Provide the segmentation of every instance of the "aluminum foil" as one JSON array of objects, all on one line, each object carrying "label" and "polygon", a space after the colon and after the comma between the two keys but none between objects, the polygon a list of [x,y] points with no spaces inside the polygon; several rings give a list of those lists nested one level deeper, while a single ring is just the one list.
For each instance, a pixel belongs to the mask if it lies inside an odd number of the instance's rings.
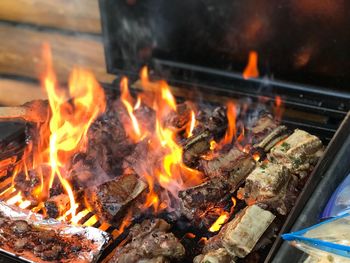
[{"label": "aluminum foil", "polygon": [[[19,208],[14,206],[10,206],[0,201],[0,213],[12,220],[25,220],[31,225],[44,230],[54,230],[59,235],[67,237],[75,235],[80,235],[83,239],[91,241],[91,249],[88,251],[81,251],[72,253],[69,259],[60,259],[59,262],[74,262],[80,263],[84,262],[96,262],[98,259],[103,249],[107,244],[110,239],[109,234],[99,229],[93,227],[77,226],[71,225],[52,219],[44,219],[42,215],[27,211],[22,210]],[[0,243],[0,251],[4,252],[10,255],[21,259],[25,261],[35,263],[39,262],[41,263],[48,262],[35,255],[29,250],[25,250],[20,253],[16,252],[13,248],[7,246],[6,242],[2,242],[3,244]],[[2,231],[0,226],[0,236]],[[54,260],[52,262],[58,262]]]}]

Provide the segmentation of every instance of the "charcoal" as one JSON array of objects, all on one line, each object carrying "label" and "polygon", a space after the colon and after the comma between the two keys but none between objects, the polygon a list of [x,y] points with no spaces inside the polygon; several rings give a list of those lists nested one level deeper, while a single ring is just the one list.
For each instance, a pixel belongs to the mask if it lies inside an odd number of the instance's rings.
[{"label": "charcoal", "polygon": [[292,173],[299,174],[310,171],[313,165],[315,165],[320,157],[323,153],[323,147],[322,143],[320,139],[302,130],[296,129],[288,138],[281,143],[272,148],[270,153],[268,157],[271,161],[286,166]]},{"label": "charcoal", "polygon": [[140,195],[147,187],[145,183],[137,178],[134,174],[127,174],[118,178],[104,183],[98,186],[88,188],[85,192],[85,196],[88,202],[93,209],[96,214],[105,221],[113,223],[118,221],[123,214],[133,201],[140,196]]},{"label": "charcoal", "polygon": [[156,219],[152,220],[146,220],[139,224],[134,225],[130,230],[128,237],[126,238],[127,242],[120,248],[118,248],[112,258],[109,262],[112,263],[155,262],[168,262],[164,260],[170,260],[174,259],[179,260],[185,255],[185,249],[176,237],[171,233],[167,233],[171,226],[161,219]]}]

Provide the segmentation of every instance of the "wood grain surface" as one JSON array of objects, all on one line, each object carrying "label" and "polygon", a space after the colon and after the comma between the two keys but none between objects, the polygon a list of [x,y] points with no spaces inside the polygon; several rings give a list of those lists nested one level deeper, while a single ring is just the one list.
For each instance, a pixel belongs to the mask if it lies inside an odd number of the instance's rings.
[{"label": "wood grain surface", "polygon": [[98,0],[0,0],[0,20],[38,25],[74,31],[95,33],[99,34],[101,31],[100,19],[98,5]]},{"label": "wood grain surface", "polygon": [[8,25],[0,25],[0,39],[2,40],[0,44],[0,74],[16,75],[34,78],[37,78],[43,70],[43,64],[41,54],[42,45],[46,42],[51,45],[55,70],[58,76],[59,82],[66,82],[68,78],[69,73],[74,66],[81,66],[92,70],[99,81],[110,83],[115,76],[107,75],[106,70],[103,47],[101,40],[97,37],[89,37],[85,36],[61,34],[54,32],[33,31],[27,28],[15,27]]}]

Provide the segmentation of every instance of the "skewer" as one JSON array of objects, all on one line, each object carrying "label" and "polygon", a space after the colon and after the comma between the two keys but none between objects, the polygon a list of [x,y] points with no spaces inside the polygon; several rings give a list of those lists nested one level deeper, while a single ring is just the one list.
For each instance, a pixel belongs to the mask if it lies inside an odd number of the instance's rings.
[{"label": "skewer", "polygon": [[0,121],[3,120],[13,120],[20,119],[31,122],[44,122],[47,120],[48,114],[48,105],[47,101],[41,100],[35,100],[28,102],[20,106],[6,107],[0,107]]}]

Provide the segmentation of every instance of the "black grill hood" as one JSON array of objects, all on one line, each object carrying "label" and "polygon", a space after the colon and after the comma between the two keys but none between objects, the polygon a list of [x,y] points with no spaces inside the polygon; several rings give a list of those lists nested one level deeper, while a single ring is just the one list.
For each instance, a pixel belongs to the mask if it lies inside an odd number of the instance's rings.
[{"label": "black grill hood", "polygon": [[216,70],[231,74],[242,72],[246,64],[249,51],[254,49],[259,55],[259,68],[262,76],[297,83],[329,88],[333,90],[350,90],[350,2],[342,0],[324,1],[310,0],[163,0],[100,0],[100,6],[107,65],[109,73],[136,73],[144,63],[160,69],[165,65],[172,66],[172,76],[189,71]]}]

